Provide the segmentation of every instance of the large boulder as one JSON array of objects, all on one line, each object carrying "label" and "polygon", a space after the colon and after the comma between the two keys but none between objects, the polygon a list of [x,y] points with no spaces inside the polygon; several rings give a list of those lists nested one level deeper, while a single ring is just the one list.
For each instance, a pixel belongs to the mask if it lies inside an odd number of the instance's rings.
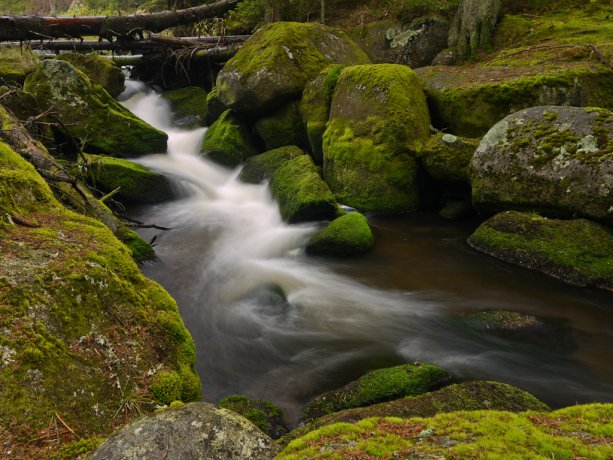
[{"label": "large boulder", "polygon": [[222,407],[237,413],[250,421],[262,431],[272,438],[277,439],[288,433],[288,428],[283,419],[284,415],[283,411],[276,405],[268,401],[251,399],[242,395],[232,395],[219,401],[218,405]]},{"label": "large boulder", "polygon": [[572,458],[578,455],[595,459],[607,459],[611,458],[610,433],[610,421],[613,410],[613,404],[590,404],[573,406],[552,412],[532,411],[519,413],[491,410],[463,411],[439,414],[430,418],[373,417],[354,423],[338,423],[325,426],[291,442],[275,459],[280,460],[339,458],[396,458],[435,459],[450,458],[473,459],[483,458],[516,459]]},{"label": "large boulder", "polygon": [[212,125],[216,120],[220,118],[222,114],[228,110],[228,107],[222,103],[220,99],[218,93],[216,85],[208,94],[206,100],[206,113],[207,115],[206,120],[209,125]]},{"label": "large boulder", "polygon": [[226,110],[208,129],[205,134],[200,150],[201,154],[211,158],[214,161],[224,166],[235,167],[249,158],[259,153],[254,143],[251,135],[247,127],[233,114],[231,110]]},{"label": "large boulder", "polygon": [[114,460],[171,459],[232,460],[238,459],[271,460],[279,450],[275,442],[263,433],[249,421],[231,411],[206,403],[192,403],[176,409],[165,410],[148,417],[142,418],[126,426],[106,441],[87,458],[91,460]]},{"label": "large boulder", "polygon": [[471,161],[470,169],[474,207],[481,212],[495,212],[508,209],[529,210],[541,212],[549,215],[567,217],[578,215],[613,223],[613,117],[613,113],[603,109],[546,106],[531,108],[512,114],[495,125],[482,140]]},{"label": "large boulder", "polygon": [[316,23],[276,22],[263,26],[244,44],[236,55],[227,62],[217,78],[217,89],[221,102],[238,112],[257,116],[271,111],[292,100],[300,97],[306,83],[316,77],[319,71],[330,64],[337,63],[350,65],[368,63],[369,59],[360,47],[339,31]]},{"label": "large boulder", "polygon": [[203,88],[196,86],[188,86],[163,93],[162,97],[169,102],[174,115],[174,122],[179,126],[189,128],[206,125],[208,105],[207,101],[208,95]]},{"label": "large boulder", "polygon": [[299,108],[299,101],[294,101],[280,108],[266,116],[257,120],[254,125],[256,131],[259,136],[264,142],[266,149],[270,150],[289,145],[294,145],[302,147],[306,147],[307,143],[305,132]]},{"label": "large boulder", "polygon": [[455,15],[449,34],[448,44],[450,48],[457,50],[459,56],[467,56],[474,53],[479,49],[483,49],[491,46],[494,34],[495,27],[502,16],[503,10],[503,4],[502,0],[462,0]]},{"label": "large boulder", "polygon": [[305,155],[305,152],[296,146],[290,145],[271,150],[255,156],[251,157],[246,160],[243,168],[240,173],[239,178],[243,181],[249,183],[258,184],[270,179],[278,168],[284,163],[297,157]]},{"label": "large boulder", "polygon": [[272,194],[279,204],[280,211],[284,220],[290,223],[313,220],[324,220],[334,218],[337,212],[337,205],[333,195],[326,183],[322,180],[316,167],[310,157],[306,155],[301,155],[284,163],[274,171],[270,185]]},{"label": "large boulder", "polygon": [[469,244],[476,249],[508,262],[539,271],[574,285],[599,287],[604,289],[613,290],[613,231],[609,228],[585,219],[565,220],[548,219],[534,214],[509,211],[497,215],[482,224],[468,240]]},{"label": "large boulder", "polygon": [[371,371],[341,388],[327,392],[316,397],[304,406],[302,412],[302,419],[308,421],[345,409],[366,406],[403,397],[420,395],[429,391],[449,379],[447,372],[437,366],[426,363],[412,363],[389,368]]},{"label": "large boulder", "polygon": [[144,166],[127,160],[95,155],[86,155],[87,163],[87,172],[86,177],[95,188],[105,193],[110,193],[119,188],[116,197],[128,203],[137,204],[151,204],[158,203],[172,199],[174,195],[171,184],[167,177]]},{"label": "large boulder", "polygon": [[416,73],[423,84],[427,95],[433,125],[452,134],[469,137],[478,137],[483,135],[496,123],[508,115],[525,108],[544,105],[587,107],[592,106],[613,109],[613,70],[606,66],[572,61],[561,66],[533,65],[495,65],[435,66],[416,69]]},{"label": "large boulder", "polygon": [[[49,187],[31,165],[5,144],[0,142],[0,288],[0,321],[3,331],[0,346],[0,425],[4,441],[0,447],[0,457],[32,455],[32,444],[48,435],[50,421],[65,424],[84,438],[110,435],[118,426],[142,412],[150,412],[155,408],[153,387],[161,382],[160,376],[174,374],[175,396],[186,402],[199,399],[201,392],[200,381],[194,370],[195,348],[191,336],[185,328],[174,300],[157,284],[143,276],[126,247],[98,220],[71,212],[55,199]],[[38,455],[52,459],[56,450],[71,439],[69,435],[48,446],[37,445]]]},{"label": "large boulder", "polygon": [[125,89],[125,77],[120,67],[112,60],[95,54],[67,53],[62,53],[56,58],[68,62],[81,71],[94,83],[96,83],[103,87],[113,98],[117,98]]},{"label": "large boulder", "polygon": [[468,183],[469,179],[468,174],[468,170],[470,162],[475,151],[479,144],[479,140],[475,139],[463,138],[449,134],[438,133],[430,138],[420,153],[422,163],[428,174],[437,181],[448,182],[459,182]]},{"label": "large boulder", "polygon": [[306,248],[307,254],[346,256],[352,256],[364,254],[370,250],[374,244],[374,238],[371,229],[365,216],[357,212],[353,212],[337,218],[324,228],[312,235],[307,244]]},{"label": "large boulder", "polygon": [[59,60],[46,60],[25,80],[24,89],[35,97],[42,108],[52,109],[66,132],[85,145],[86,150],[92,153],[100,153],[117,157],[132,157],[152,153],[166,152],[167,135],[144,122],[116,101],[100,86],[91,82],[87,76],[67,62]]},{"label": "large boulder", "polygon": [[329,121],[324,136],[324,177],[339,202],[364,211],[388,214],[407,212],[417,209],[419,202],[417,178],[418,162],[415,155],[429,135],[429,116],[424,94],[414,72],[406,66],[390,64],[379,64],[348,67],[342,70],[334,91]]}]

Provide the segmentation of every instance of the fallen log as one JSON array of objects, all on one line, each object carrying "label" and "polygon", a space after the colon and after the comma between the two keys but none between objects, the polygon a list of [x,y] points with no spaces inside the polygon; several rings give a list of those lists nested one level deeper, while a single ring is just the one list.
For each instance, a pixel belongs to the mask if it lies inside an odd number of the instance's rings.
[{"label": "fallen log", "polygon": [[144,30],[158,33],[170,27],[197,22],[201,20],[218,16],[235,6],[243,0],[220,0],[214,3],[181,10],[147,14],[141,14],[110,16],[56,17],[0,15],[0,41],[17,41],[58,38],[80,38],[86,36],[96,36],[110,40],[116,37],[143,36]]}]

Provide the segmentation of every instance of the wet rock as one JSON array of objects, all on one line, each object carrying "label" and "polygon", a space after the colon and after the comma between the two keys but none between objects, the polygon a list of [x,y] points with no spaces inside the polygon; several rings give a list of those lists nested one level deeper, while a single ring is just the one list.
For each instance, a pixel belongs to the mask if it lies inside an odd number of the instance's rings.
[{"label": "wet rock", "polygon": [[259,136],[264,142],[266,149],[270,150],[289,145],[295,145],[301,147],[307,147],[307,142],[303,124],[299,109],[299,105],[298,101],[294,101],[278,109],[269,115],[257,120],[254,125],[256,131]]},{"label": "wet rock", "polygon": [[585,219],[564,220],[548,219],[534,214],[509,211],[496,215],[482,224],[467,241],[475,249],[511,263],[536,270],[574,285],[581,286],[593,286],[613,290],[613,231],[609,228]]},{"label": "wet rock", "polygon": [[425,393],[449,379],[448,374],[442,369],[437,366],[426,363],[414,363],[369,372],[356,380],[339,389],[330,391],[318,396],[304,406],[302,413],[302,419],[308,421],[345,409],[356,407],[367,406],[381,402]]},{"label": "wet rock", "polygon": [[273,439],[277,439],[287,434],[289,430],[283,419],[284,415],[282,410],[278,407],[270,402],[261,400],[256,400],[240,395],[233,395],[219,401],[219,406],[237,413],[250,421],[261,430]]},{"label": "wet rock", "polygon": [[306,154],[299,147],[290,145],[265,152],[247,159],[243,168],[240,173],[239,178],[243,181],[249,183],[258,184],[270,179],[278,168],[285,162]]},{"label": "wet rock", "polygon": [[339,202],[359,210],[384,214],[392,214],[413,211],[419,206],[417,176],[418,164],[415,152],[420,150],[429,134],[429,117],[425,97],[413,71],[405,66],[389,64],[346,67],[342,70],[334,91],[329,121],[324,136],[324,177]]},{"label": "wet rock", "polygon": [[180,127],[191,128],[205,125],[207,118],[207,91],[195,85],[164,92],[161,96],[169,102],[175,118],[174,123]]},{"label": "wet rock", "polygon": [[374,238],[366,217],[357,212],[353,212],[337,218],[324,228],[313,235],[307,243],[306,250],[308,254],[345,256],[354,256],[363,254],[369,251],[374,245]]},{"label": "wet rock", "polygon": [[252,137],[247,127],[233,114],[231,110],[227,110],[221,116],[206,132],[200,150],[201,154],[209,157],[214,161],[224,166],[235,167],[250,157],[259,153],[253,142]]},{"label": "wet rock", "polygon": [[336,63],[351,65],[368,63],[369,59],[359,46],[341,32],[316,23],[303,23],[278,22],[264,25],[244,44],[236,55],[228,61],[217,77],[217,86],[220,100],[227,106],[239,113],[257,116],[270,112],[292,100],[300,98],[307,82],[312,80],[326,66]]},{"label": "wet rock", "polygon": [[613,114],[609,110],[584,108],[547,106],[531,108],[512,114],[495,125],[482,140],[471,161],[470,172],[475,210],[488,213],[511,209],[536,211],[551,216],[569,217],[578,215],[611,223],[613,218]]},{"label": "wet rock", "polygon": [[81,71],[93,82],[102,86],[113,98],[117,98],[125,89],[125,77],[120,67],[115,64],[111,59],[94,54],[68,53],[63,53],[55,58],[61,60],[68,62]]},{"label": "wet rock", "polygon": [[85,145],[86,150],[92,153],[100,153],[117,157],[132,157],[152,153],[166,152],[167,135],[141,120],[116,101],[100,86],[92,83],[85,75],[67,62],[58,60],[47,60],[42,62],[39,68],[27,77],[23,88],[33,95],[41,107],[49,108],[53,107],[56,116],[62,123],[61,129],[74,138]]},{"label": "wet rock", "polygon": [[472,207],[469,202],[465,200],[452,201],[446,204],[438,213],[439,216],[450,220],[458,220],[464,218],[468,216],[472,213]]},{"label": "wet rock", "polygon": [[335,217],[337,212],[337,205],[333,195],[326,183],[322,180],[316,167],[310,157],[306,155],[302,155],[285,162],[274,172],[270,185],[271,192],[278,203],[283,219],[289,223],[293,223],[312,220],[326,220]]},{"label": "wet rock", "polygon": [[106,441],[87,458],[91,460],[134,460],[159,458],[178,459],[186,458],[208,460],[227,460],[244,459],[265,460],[272,459],[280,448],[273,441],[247,420],[231,411],[206,403],[193,403],[177,409],[164,410],[148,417],[142,418],[128,425]]}]

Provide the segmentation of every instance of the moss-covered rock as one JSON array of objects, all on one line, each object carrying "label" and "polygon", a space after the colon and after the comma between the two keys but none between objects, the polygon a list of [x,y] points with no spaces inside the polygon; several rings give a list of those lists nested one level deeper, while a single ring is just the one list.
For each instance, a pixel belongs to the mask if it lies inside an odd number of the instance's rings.
[{"label": "moss-covered rock", "polygon": [[592,286],[613,290],[613,230],[585,219],[565,220],[549,219],[532,214],[509,211],[498,214],[482,224],[468,240],[469,244],[475,249],[511,263],[539,271],[577,286]]},{"label": "moss-covered rock", "polygon": [[118,157],[130,157],[157,152],[165,152],[167,135],[142,121],[112,98],[102,87],[92,82],[80,71],[67,62],[58,60],[45,60],[26,80],[23,88],[36,98],[42,108],[52,108],[68,134],[84,144],[88,151]]},{"label": "moss-covered rock", "polygon": [[68,62],[81,71],[94,83],[96,83],[103,87],[113,98],[117,98],[125,89],[125,77],[120,67],[115,64],[111,59],[100,56],[96,54],[66,53],[62,53],[56,58]]},{"label": "moss-covered rock", "polygon": [[313,235],[309,240],[306,247],[307,253],[312,254],[326,255],[349,256],[360,255],[369,251],[374,246],[374,238],[366,217],[359,213],[353,212],[337,218],[324,228]]},{"label": "moss-covered rock", "polygon": [[218,95],[217,86],[215,86],[208,94],[206,100],[207,107],[206,112],[207,115],[206,120],[208,125],[212,125],[224,112],[228,110],[228,107],[222,103]]},{"label": "moss-covered rock", "polygon": [[369,372],[356,380],[339,389],[330,391],[318,396],[304,406],[302,413],[302,419],[308,421],[345,409],[366,406],[403,397],[419,395],[427,392],[450,378],[445,371],[437,366],[426,363],[414,363]]},{"label": "moss-covered rock", "polygon": [[206,403],[192,403],[160,412],[148,417],[144,417],[126,426],[106,441],[87,458],[91,460],[115,460],[172,459],[229,460],[240,459],[265,460],[272,459],[279,449],[275,442],[244,418],[228,410]]},{"label": "moss-covered rock", "polygon": [[301,147],[307,147],[307,142],[300,112],[298,101],[294,101],[278,109],[269,115],[256,121],[254,125],[256,131],[259,136],[264,142],[266,149],[270,150],[289,145],[295,145]]},{"label": "moss-covered rock", "polygon": [[520,412],[530,410],[547,411],[548,407],[534,396],[518,388],[503,383],[488,381],[474,381],[450,385],[439,390],[416,396],[403,398],[364,407],[348,409],[326,415],[292,431],[289,435],[284,436],[280,441],[282,445],[288,444],[291,440],[304,435],[311,431],[324,426],[340,422],[354,423],[366,418],[375,417],[399,417],[403,418],[418,417],[430,417],[440,413],[475,410],[501,410],[513,412]]},{"label": "moss-covered rock", "polygon": [[350,65],[368,63],[369,59],[360,48],[340,31],[315,23],[276,22],[263,26],[244,44],[236,55],[228,61],[218,76],[217,81],[218,94],[223,103],[237,112],[257,116],[275,109],[292,100],[300,98],[306,83],[316,77],[319,71],[330,64],[337,63]]},{"label": "moss-covered rock", "polygon": [[503,14],[503,4],[502,0],[463,0],[460,4],[450,28],[448,44],[450,48],[455,49],[460,57],[464,57],[476,53],[478,49],[484,49],[492,46],[495,27]]},{"label": "moss-covered rock", "polygon": [[128,203],[143,204],[151,204],[166,201],[173,198],[173,192],[171,184],[167,177],[155,172],[144,166],[127,160],[95,155],[87,155],[87,178],[94,187],[105,193],[109,193],[119,188],[119,192],[114,196]]},{"label": "moss-covered rock", "polygon": [[315,165],[310,157],[306,155],[302,155],[285,162],[275,170],[270,184],[270,188],[273,196],[278,202],[281,214],[284,220],[290,223],[313,220],[324,220],[334,218],[338,209],[332,193],[327,185],[321,178]]},{"label": "moss-covered rock", "polygon": [[433,124],[440,129],[446,129],[453,134],[470,137],[482,136],[497,122],[508,115],[524,108],[543,105],[593,106],[613,109],[613,70],[603,66],[578,62],[570,62],[563,66],[549,67],[545,65],[508,67],[500,65],[470,65],[454,67],[438,66],[420,68],[415,71],[425,86]]},{"label": "moss-covered rock", "polygon": [[462,138],[449,134],[440,133],[430,138],[419,155],[428,174],[437,181],[452,182],[468,182],[468,167],[475,151],[479,144],[479,140],[473,139]]},{"label": "moss-covered rock", "polygon": [[355,424],[339,423],[326,426],[293,441],[277,456],[277,460],[333,458],[359,458],[364,455],[379,458],[515,458],[520,459],[571,458],[578,455],[587,458],[603,460],[610,458],[612,451],[608,440],[613,433],[610,422],[613,415],[613,404],[590,404],[573,406],[550,413],[534,411],[516,414],[504,411],[464,411],[441,414],[431,418],[415,418],[405,419],[394,417],[365,419]]},{"label": "moss-covered rock", "polygon": [[13,84],[22,85],[26,77],[35,70],[39,63],[39,59],[30,52],[26,47],[14,46],[16,47],[4,47],[0,48],[0,84]]},{"label": "moss-covered rock", "polygon": [[333,95],[330,117],[323,139],[324,161],[324,177],[339,202],[364,211],[388,214],[400,213],[415,210],[419,205],[416,152],[420,150],[429,134],[429,118],[425,97],[413,71],[405,66],[389,64],[346,67],[342,70]]},{"label": "moss-covered rock", "polygon": [[193,369],[195,349],[190,335],[184,326],[174,301],[160,286],[143,276],[131,258],[128,249],[100,222],[67,210],[53,196],[49,188],[32,166],[4,143],[0,143],[0,326],[3,331],[0,341],[3,359],[0,365],[0,423],[2,427],[2,455],[7,447],[17,454],[38,445],[40,455],[51,457],[54,450],[74,438],[68,433],[53,444],[39,444],[48,432],[49,424],[63,421],[83,438],[106,437],[119,425],[139,414],[153,409],[150,386],[159,373],[174,372],[180,377],[180,398],[186,401],[200,398],[200,382]]},{"label": "moss-covered rock", "polygon": [[246,159],[259,153],[253,142],[251,135],[245,125],[233,114],[231,110],[227,110],[221,116],[206,132],[201,147],[200,152],[214,161],[225,166],[234,167],[245,161]]},{"label": "moss-covered rock", "polygon": [[333,93],[341,71],[345,66],[339,64],[335,64],[327,67],[313,80],[306,85],[300,103],[300,111],[306,130],[307,137],[310,148],[311,154],[316,164],[320,165],[323,164],[323,137],[329,117]]},{"label": "moss-covered rock", "polygon": [[219,406],[237,413],[241,415],[250,421],[261,430],[273,439],[277,439],[288,433],[288,429],[283,419],[284,415],[282,409],[268,401],[256,400],[240,395],[232,395],[221,400],[218,404]]},{"label": "moss-covered rock", "polygon": [[203,88],[195,86],[188,86],[163,93],[162,97],[168,101],[174,114],[174,121],[178,126],[192,128],[192,127],[203,126],[206,124],[208,107],[207,100],[208,94]]},{"label": "moss-covered rock", "polygon": [[249,183],[258,184],[270,179],[278,168],[284,163],[297,157],[305,155],[305,152],[296,146],[290,145],[265,152],[261,154],[251,157],[246,160],[243,168],[240,173],[239,178],[243,181]]},{"label": "moss-covered rock", "polygon": [[613,113],[603,109],[546,106],[527,109],[510,115],[495,125],[486,135],[471,160],[470,169],[474,208],[482,212],[495,212],[507,209],[539,211],[548,215],[567,217],[578,215],[613,223],[613,117]]}]

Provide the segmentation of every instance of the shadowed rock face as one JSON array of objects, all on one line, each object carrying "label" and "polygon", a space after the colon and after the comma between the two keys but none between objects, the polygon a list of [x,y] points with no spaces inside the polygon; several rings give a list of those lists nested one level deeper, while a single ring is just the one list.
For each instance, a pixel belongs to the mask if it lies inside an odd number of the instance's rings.
[{"label": "shadowed rock face", "polygon": [[180,408],[160,412],[152,416],[143,418],[126,426],[104,443],[87,458],[91,460],[170,459],[200,459],[204,460],[247,459],[259,460],[272,459],[279,449],[275,442],[263,433],[246,419],[231,411],[217,407],[208,403],[193,403]]}]

